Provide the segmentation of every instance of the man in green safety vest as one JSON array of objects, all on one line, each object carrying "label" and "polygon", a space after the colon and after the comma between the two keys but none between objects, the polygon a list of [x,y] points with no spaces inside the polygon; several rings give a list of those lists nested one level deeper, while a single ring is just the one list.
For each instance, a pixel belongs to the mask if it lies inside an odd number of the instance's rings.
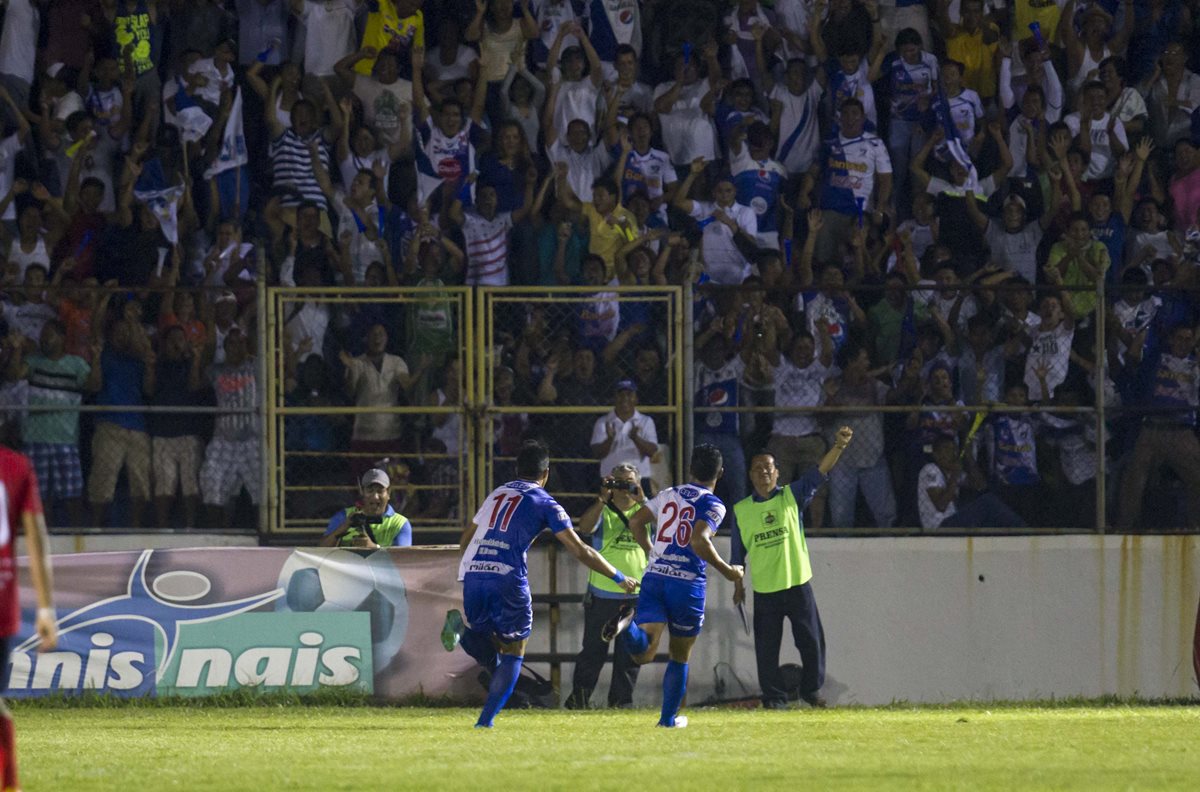
[{"label": "man in green safety vest", "polygon": [[412,529],[408,519],[394,510],[391,504],[390,479],[386,471],[380,468],[372,468],[363,475],[359,482],[362,499],[359,504],[342,510],[332,517],[320,542],[321,547],[344,547],[372,549],[393,546],[410,546],[412,542]]},{"label": "man in green safety vest", "polygon": [[[647,565],[647,555],[630,532],[629,520],[645,503],[637,467],[630,463],[622,463],[613,467],[610,475],[603,480],[599,495],[579,519],[577,531],[581,536],[591,535],[593,547],[614,567],[628,577],[641,578]],[[572,691],[566,702],[567,708],[582,709],[587,707],[608,653],[609,643],[602,635],[604,625],[615,617],[623,606],[637,601],[637,594],[631,595],[604,575],[592,571],[584,598],[584,631],[582,647],[576,661]],[[614,650],[612,678],[607,700],[610,707],[630,707],[639,667],[633,661],[623,641],[617,641]]]},{"label": "man in green safety vest", "polygon": [[[803,671],[799,691],[800,698],[816,708],[827,705],[819,691],[825,680],[825,638],[811,584],[812,570],[802,522],[803,511],[852,439],[853,431],[845,425],[838,430],[833,446],[814,467],[786,486],[779,487],[779,471],[771,454],[764,451],[753,456],[749,470],[753,493],[735,504],[731,513],[732,563],[746,565],[754,592],[753,629],[758,676],[765,708],[784,708],[788,702],[779,662],[784,618],[790,619],[795,644],[800,653]],[[741,606],[746,598],[743,581],[735,585],[734,603]]]}]

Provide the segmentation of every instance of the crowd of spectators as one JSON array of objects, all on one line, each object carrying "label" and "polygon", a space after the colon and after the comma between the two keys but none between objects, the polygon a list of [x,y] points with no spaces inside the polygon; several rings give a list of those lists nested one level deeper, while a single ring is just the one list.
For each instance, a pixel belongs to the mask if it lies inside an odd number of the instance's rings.
[{"label": "crowd of spectators", "polygon": [[[1200,524],[1195,278],[1200,246],[1200,3],[1146,0],[248,0],[4,0],[0,48],[0,219],[5,325],[0,393],[51,501],[73,522],[114,520],[140,524],[152,503],[158,524],[224,524],[231,504],[259,501],[258,284],[311,287],[588,286],[570,310],[517,301],[497,313],[494,405],[615,407],[610,419],[504,411],[495,421],[494,452],[503,459],[532,433],[549,437],[557,455],[649,465],[652,440],[669,436],[663,416],[625,419],[636,406],[671,404],[664,314],[614,286],[694,284],[696,441],[718,444],[727,459],[721,491],[729,503],[747,494],[746,453],[769,448],[787,479],[822,456],[833,428],[849,423],[857,439],[808,516],[809,526],[1090,525],[1096,469],[1108,469],[1114,524],[1144,527],[1143,495],[1156,491],[1154,520],[1170,526]],[[462,400],[461,326],[451,298],[372,303],[296,298],[283,311],[288,406],[453,406]],[[295,486],[348,482],[386,456],[400,508],[410,518],[455,519],[463,432],[459,415],[289,416],[283,437]],[[1093,414],[1098,386],[1109,410],[1104,461]],[[107,407],[89,415],[21,408],[86,401]],[[217,407],[214,415],[136,412],[143,405]],[[293,507],[320,516],[320,494],[298,494]],[[713,410],[774,405],[775,413]],[[611,453],[621,443],[637,450],[629,461]]]}]

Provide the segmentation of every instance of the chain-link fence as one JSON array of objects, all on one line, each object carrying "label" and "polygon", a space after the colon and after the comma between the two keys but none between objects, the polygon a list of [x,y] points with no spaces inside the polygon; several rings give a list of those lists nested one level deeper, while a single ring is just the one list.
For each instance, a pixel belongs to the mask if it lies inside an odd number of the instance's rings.
[{"label": "chain-link fence", "polygon": [[388,470],[393,508],[412,522],[415,541],[446,541],[459,535],[472,482],[470,405],[474,366],[467,356],[473,345],[469,290],[426,287],[406,289],[281,289],[272,292],[270,422],[267,446],[273,450],[270,482],[272,535],[288,541],[318,537],[334,515],[360,500],[358,483],[365,470],[378,466]]},{"label": "chain-link fence", "polygon": [[153,285],[133,290],[87,282],[30,283],[8,289],[3,314],[5,330],[0,348],[0,403],[4,444],[24,451],[31,457],[51,526],[87,531],[154,527],[158,530],[213,529],[258,530],[263,474],[260,424],[262,407],[256,323],[259,293],[253,280],[234,287],[175,288],[175,267]]},{"label": "chain-link fence", "polygon": [[815,532],[892,529],[928,531],[985,528],[993,530],[1187,530],[1200,522],[1200,444],[1196,437],[1197,382],[1195,311],[1187,289],[1131,277],[1121,284],[1029,284],[1002,272],[985,272],[965,284],[952,277],[909,285],[902,276],[847,291],[838,282],[790,296],[746,288],[711,290],[696,305],[696,442],[714,442],[726,453],[726,479],[718,490],[733,500],[751,491],[745,472],[755,453],[772,453],[784,484],[821,461],[841,425],[854,429],[854,439],[809,508],[805,524]]},{"label": "chain-link fence", "polygon": [[482,482],[497,482],[513,477],[513,457],[523,438],[538,437],[550,444],[553,471],[547,488],[560,499],[571,514],[578,514],[599,489],[600,480],[617,464],[627,462],[636,465],[648,493],[677,482],[681,471],[683,375],[683,307],[678,288],[606,287],[602,291],[574,287],[555,290],[489,290],[484,297],[482,337],[484,345],[481,402],[486,404],[480,436],[486,464]]},{"label": "chain-link fence", "polygon": [[820,282],[798,294],[778,290],[661,288],[322,290],[275,289],[260,302],[254,289],[183,291],[64,287],[9,301],[0,398],[9,443],[33,457],[55,526],[262,529],[269,540],[309,541],[357,497],[357,473],[385,459],[394,484],[394,506],[412,520],[419,542],[456,537],[485,491],[511,473],[512,454],[525,436],[546,438],[555,458],[550,489],[574,512],[594,493],[605,466],[632,460],[652,491],[681,480],[691,444],[715,442],[728,459],[719,492],[730,503],[749,493],[748,462],[757,451],[770,451],[787,481],[821,460],[842,424],[856,435],[806,517],[812,532],[949,530],[972,525],[1021,530],[1188,530],[1200,520],[1200,446],[1195,433],[1198,382],[1192,294],[1184,284],[1129,281],[1097,287],[1023,283],[988,273],[972,282],[909,283],[893,277],[851,290]]}]

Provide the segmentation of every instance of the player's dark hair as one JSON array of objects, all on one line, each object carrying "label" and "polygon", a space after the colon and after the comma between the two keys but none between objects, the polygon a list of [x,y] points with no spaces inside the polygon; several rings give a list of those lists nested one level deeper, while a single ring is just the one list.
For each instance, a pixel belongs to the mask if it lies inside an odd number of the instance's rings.
[{"label": "player's dark hair", "polygon": [[519,478],[533,480],[539,479],[549,469],[549,450],[545,443],[539,440],[528,440],[523,443],[516,456],[516,471]]},{"label": "player's dark hair", "polygon": [[716,446],[709,444],[702,444],[693,449],[690,466],[690,471],[694,480],[701,482],[712,481],[716,479],[722,469],[723,461],[721,452]]}]

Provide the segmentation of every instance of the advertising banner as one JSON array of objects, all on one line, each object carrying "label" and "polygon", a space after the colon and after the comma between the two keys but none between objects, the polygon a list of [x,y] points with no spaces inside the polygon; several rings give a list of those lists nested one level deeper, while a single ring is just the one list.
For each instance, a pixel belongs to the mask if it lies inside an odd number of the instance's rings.
[{"label": "advertising banner", "polygon": [[355,550],[337,549],[209,548],[67,555],[54,557],[55,602],[60,640],[54,652],[38,653],[33,629],[34,597],[23,558],[20,564],[22,627],[12,644],[7,695],[19,698],[98,691],[123,696],[201,696],[247,688],[305,693],[327,688],[357,691],[396,701],[423,695],[472,700],[480,690],[470,671],[474,663],[461,652],[445,653],[439,638],[445,611],[460,606],[460,587],[456,580],[458,554],[452,549]]}]

